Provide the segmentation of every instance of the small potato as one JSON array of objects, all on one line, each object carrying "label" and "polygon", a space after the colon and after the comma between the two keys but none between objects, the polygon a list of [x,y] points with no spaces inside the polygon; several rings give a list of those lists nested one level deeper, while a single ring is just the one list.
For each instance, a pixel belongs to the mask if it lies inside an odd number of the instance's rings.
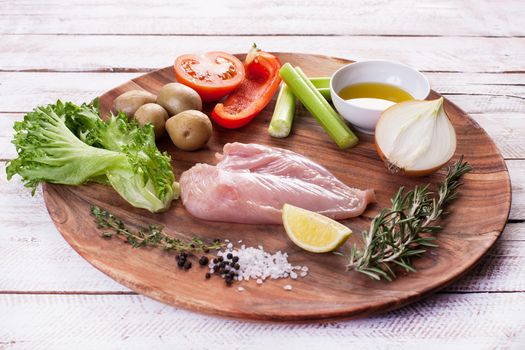
[{"label": "small potato", "polygon": [[185,85],[178,83],[170,83],[163,86],[158,93],[156,103],[166,109],[170,116],[173,116],[187,110],[202,110],[202,100],[196,91]]},{"label": "small potato", "polygon": [[139,125],[143,126],[149,123],[153,124],[154,128],[155,138],[157,139],[161,137],[164,133],[165,129],[165,123],[168,118],[168,115],[165,109],[159,105],[155,103],[148,103],[143,105],[136,111],[134,115],[134,119],[139,123]]},{"label": "small potato", "polygon": [[168,119],[165,127],[173,143],[179,148],[183,150],[190,151],[196,150],[204,146],[210,138],[212,134],[212,125],[210,120],[206,114],[196,110],[187,110],[176,115]]},{"label": "small potato", "polygon": [[113,103],[113,112],[123,111],[129,118],[133,117],[138,108],[147,103],[152,103],[156,101],[156,96],[144,90],[132,90],[122,94],[115,99]]}]

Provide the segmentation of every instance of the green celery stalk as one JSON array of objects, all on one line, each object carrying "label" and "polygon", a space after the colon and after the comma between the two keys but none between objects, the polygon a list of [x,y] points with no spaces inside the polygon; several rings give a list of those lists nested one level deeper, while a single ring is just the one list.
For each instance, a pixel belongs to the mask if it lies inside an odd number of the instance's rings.
[{"label": "green celery stalk", "polygon": [[317,91],[329,102],[331,101],[331,97],[330,90],[329,88],[317,88]]},{"label": "green celery stalk", "polygon": [[273,137],[279,138],[283,138],[288,136],[291,130],[295,111],[295,97],[288,86],[284,83],[282,83],[280,91],[278,95],[273,115],[268,130],[269,134]]},{"label": "green celery stalk", "polygon": [[329,88],[330,84],[330,77],[312,77],[308,79],[312,82],[312,84],[318,89],[325,88]]},{"label": "green celery stalk", "polygon": [[329,135],[332,137],[339,147],[343,149],[357,145],[358,139],[327,102],[308,79],[304,79],[299,72],[287,63],[280,68],[280,75],[284,82],[289,86],[293,93],[316,119]]}]

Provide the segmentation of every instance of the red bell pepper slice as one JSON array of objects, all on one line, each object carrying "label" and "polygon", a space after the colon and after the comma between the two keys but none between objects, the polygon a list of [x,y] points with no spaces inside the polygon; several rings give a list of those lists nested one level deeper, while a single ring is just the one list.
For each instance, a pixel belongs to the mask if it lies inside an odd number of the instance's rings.
[{"label": "red bell pepper slice", "polygon": [[245,78],[237,89],[231,94],[227,98],[224,102],[216,105],[212,113],[213,120],[218,124],[226,128],[232,129],[239,128],[247,124],[268,105],[278,88],[281,81],[279,74],[279,70],[281,66],[280,60],[276,56],[259,50],[254,47],[249,53],[246,58],[244,64],[246,74]]}]

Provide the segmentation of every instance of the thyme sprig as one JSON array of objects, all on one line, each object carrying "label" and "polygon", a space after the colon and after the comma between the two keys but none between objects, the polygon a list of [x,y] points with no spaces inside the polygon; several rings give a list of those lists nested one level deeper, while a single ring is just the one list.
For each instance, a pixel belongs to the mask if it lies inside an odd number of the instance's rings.
[{"label": "thyme sprig", "polygon": [[392,207],[384,209],[372,220],[369,230],[362,233],[363,246],[360,250],[356,244],[352,245],[348,258],[347,269],[357,271],[377,280],[385,279],[390,281],[396,278],[395,267],[401,267],[410,272],[416,271],[411,260],[413,256],[419,256],[425,252],[427,247],[436,247],[434,233],[439,232],[443,227],[431,224],[444,213],[444,206],[458,196],[458,188],[462,185],[459,181],[461,177],[472,169],[468,163],[463,161],[463,155],[458,161],[451,165],[445,178],[439,185],[436,198],[429,189],[429,185],[417,186],[411,191],[405,193],[402,186],[391,200]]},{"label": "thyme sprig", "polygon": [[94,217],[98,227],[102,229],[109,229],[109,231],[102,231],[101,237],[109,239],[116,235],[122,237],[135,248],[146,246],[154,246],[166,250],[170,250],[180,252],[208,252],[212,250],[220,249],[224,244],[219,240],[215,240],[210,244],[205,243],[201,238],[195,237],[190,240],[184,241],[180,239],[171,237],[164,233],[163,227],[151,224],[146,228],[142,228],[134,231],[127,227],[124,222],[109,212],[94,205],[91,208],[91,214]]}]

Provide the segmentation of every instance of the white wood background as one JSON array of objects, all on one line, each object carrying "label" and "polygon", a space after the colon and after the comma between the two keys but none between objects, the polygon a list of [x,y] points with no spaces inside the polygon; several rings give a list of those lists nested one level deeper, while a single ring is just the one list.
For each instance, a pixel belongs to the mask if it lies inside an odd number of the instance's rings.
[{"label": "white wood background", "polygon": [[[381,0],[360,1],[328,0],[185,1],[103,0],[0,0],[0,349],[78,348],[83,349],[122,348],[131,349],[184,348],[274,349],[353,348],[525,349],[525,38],[525,1]],[[475,118],[495,140],[506,160],[512,178],[513,202],[508,224],[502,237],[484,260],[461,280],[432,297],[399,310],[367,319],[306,325],[249,323],[207,316],[167,306],[133,293],[89,265],[66,244],[50,221],[40,192],[33,198],[18,180],[6,182],[4,163],[16,155],[10,143],[13,124],[35,105],[52,102],[58,98],[80,102],[89,100],[110,88],[145,72],[169,65],[179,53],[217,49],[243,53],[253,41],[266,50],[321,53],[354,59],[383,58],[399,60],[425,72],[434,89],[444,94]]]}]

